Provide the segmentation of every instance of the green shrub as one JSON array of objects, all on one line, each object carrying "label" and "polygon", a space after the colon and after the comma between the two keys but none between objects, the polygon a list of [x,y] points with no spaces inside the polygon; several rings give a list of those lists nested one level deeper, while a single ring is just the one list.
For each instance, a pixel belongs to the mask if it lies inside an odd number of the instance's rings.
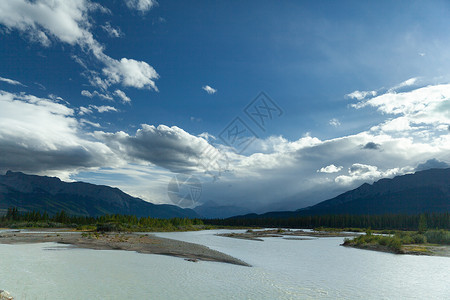
[{"label": "green shrub", "polygon": [[392,250],[396,252],[396,253],[400,253],[401,251],[402,243],[400,239],[396,237],[393,237],[389,239],[388,244],[387,246]]},{"label": "green shrub", "polygon": [[423,234],[425,235],[427,240],[429,243],[442,244],[450,245],[450,233],[449,231],[441,230],[429,230]]},{"label": "green shrub", "polygon": [[412,236],[413,243],[416,244],[423,244],[427,242],[427,239],[425,235],[417,233]]}]

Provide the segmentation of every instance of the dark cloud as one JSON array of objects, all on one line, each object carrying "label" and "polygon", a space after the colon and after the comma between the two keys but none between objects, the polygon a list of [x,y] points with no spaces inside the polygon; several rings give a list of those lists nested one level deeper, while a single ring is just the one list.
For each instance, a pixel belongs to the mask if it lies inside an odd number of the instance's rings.
[{"label": "dark cloud", "polygon": [[421,171],[429,169],[437,168],[440,169],[449,168],[450,166],[448,163],[441,161],[438,160],[434,158],[434,159],[427,160],[426,162],[418,165],[416,169],[416,171]]},{"label": "dark cloud", "polygon": [[101,140],[120,156],[124,156],[131,160],[139,160],[151,163],[177,173],[183,173],[196,170],[202,157],[203,153],[208,148],[208,143],[202,138],[194,136],[175,126],[171,127],[160,125],[157,127],[144,124],[141,129],[137,130],[136,135],[132,136],[122,132],[111,133],[99,132],[94,133],[96,137]]},{"label": "dark cloud", "polygon": [[376,150],[380,149],[381,147],[381,145],[373,142],[369,142],[363,146],[363,149]]}]

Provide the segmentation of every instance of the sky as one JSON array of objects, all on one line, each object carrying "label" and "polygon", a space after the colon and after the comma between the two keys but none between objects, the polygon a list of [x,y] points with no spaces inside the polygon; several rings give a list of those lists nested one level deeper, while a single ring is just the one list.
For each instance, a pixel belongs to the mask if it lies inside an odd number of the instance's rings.
[{"label": "sky", "polygon": [[[82,0],[1,0],[0,5],[0,174],[9,170],[58,177],[66,181],[81,181],[118,187],[130,194],[154,203],[167,203],[190,207],[207,203],[243,207],[256,212],[301,208],[335,196],[364,183],[435,167],[448,167],[450,163],[450,5],[447,1],[168,1],[141,0],[105,1]],[[174,179],[177,187],[185,186],[193,201],[188,205],[173,196]],[[195,198],[190,187],[196,187]]]}]

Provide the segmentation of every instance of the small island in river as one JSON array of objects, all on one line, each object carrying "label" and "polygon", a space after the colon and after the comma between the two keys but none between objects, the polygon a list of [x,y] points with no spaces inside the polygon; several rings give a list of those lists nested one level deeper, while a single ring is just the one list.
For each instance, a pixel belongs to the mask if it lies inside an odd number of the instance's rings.
[{"label": "small island in river", "polygon": [[341,232],[335,231],[331,232],[327,231],[305,231],[300,229],[296,230],[286,229],[288,230],[280,229],[254,230],[250,229],[243,233],[226,233],[216,234],[219,236],[229,237],[231,238],[244,239],[258,241],[263,241],[262,237],[263,238],[274,237],[281,237],[288,240],[309,240],[313,237],[348,237],[355,236],[355,233]]},{"label": "small island in river", "polygon": [[210,261],[221,262],[244,266],[250,266],[250,265],[238,259],[201,245],[159,237],[150,234],[130,233],[109,233],[61,231],[55,232],[54,230],[49,232],[43,231],[36,232],[30,231],[14,231],[0,233],[0,244],[39,243],[54,242],[62,244],[68,244],[83,248],[99,250],[121,250],[134,251],[141,253],[156,254],[174,256],[184,258],[189,261]]}]

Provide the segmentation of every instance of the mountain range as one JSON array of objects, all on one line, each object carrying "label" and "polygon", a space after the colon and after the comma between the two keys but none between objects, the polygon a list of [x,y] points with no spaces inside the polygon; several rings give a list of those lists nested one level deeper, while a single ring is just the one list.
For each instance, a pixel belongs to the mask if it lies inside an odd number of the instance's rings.
[{"label": "mountain range", "polygon": [[430,169],[400,176],[395,177],[391,179],[381,179],[371,184],[365,183],[359,187],[341,194],[333,198],[319,203],[315,205],[293,211],[284,211],[268,212],[260,215],[254,214],[248,214],[240,217],[245,217],[249,218],[258,217],[270,217],[277,218],[292,217],[304,215],[347,214],[359,215],[366,214],[372,215],[381,214],[416,214],[426,212],[450,212],[450,168],[446,169]]},{"label": "mountain range", "polygon": [[0,212],[6,211],[8,207],[17,207],[22,211],[45,211],[52,214],[65,210],[69,215],[92,216],[97,216],[105,214],[124,214],[135,215],[139,217],[148,216],[160,218],[185,217],[196,217],[221,218],[239,215],[239,217],[290,217],[302,215],[341,214],[415,214],[425,212],[450,212],[450,168],[446,169],[431,169],[387,179],[382,179],[371,184],[365,183],[359,187],[341,194],[331,199],[319,203],[315,205],[293,211],[286,211],[268,212],[260,215],[249,213],[247,209],[231,206],[222,206],[211,201],[193,209],[183,209],[177,206],[165,204],[157,205],[129,195],[117,188],[81,182],[64,182],[55,177],[29,175],[19,172],[8,171],[5,175],[0,175]]},{"label": "mountain range", "polygon": [[70,215],[85,216],[97,216],[107,214],[120,214],[135,215],[139,217],[146,217],[148,216],[160,218],[185,217],[200,217],[197,213],[190,209],[183,209],[177,206],[164,204],[158,205],[150,203],[138,198],[133,197],[123,192],[118,188],[81,182],[64,182],[55,177],[29,175],[19,172],[8,171],[5,175],[0,175],[0,212],[7,210],[8,207],[16,207],[23,211],[30,211],[34,210],[43,212],[45,211],[51,214],[57,213],[63,210]]}]

